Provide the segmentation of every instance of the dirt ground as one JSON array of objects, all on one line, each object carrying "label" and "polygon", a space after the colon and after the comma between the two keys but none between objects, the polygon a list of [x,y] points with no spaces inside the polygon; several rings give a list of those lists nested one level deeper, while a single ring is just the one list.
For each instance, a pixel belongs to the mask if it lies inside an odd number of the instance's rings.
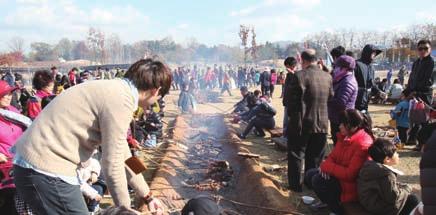
[{"label": "dirt ground", "polygon": [[[247,139],[240,142],[239,150],[259,154],[260,158],[253,163],[259,169],[272,181],[275,189],[286,197],[289,204],[300,213],[307,214],[328,214],[327,210],[316,211],[302,203],[301,196],[306,195],[315,197],[314,192],[305,189],[303,193],[294,193],[290,192],[285,188],[287,185],[287,169],[286,152],[280,150],[271,142],[271,138],[268,134],[263,139],[250,134]],[[152,182],[153,177],[160,166],[160,163],[168,143],[173,140],[167,140],[172,136],[170,132],[174,127],[173,123],[176,117],[180,115],[177,105],[179,91],[172,91],[165,97],[166,105],[164,121],[165,121],[165,137],[163,142],[157,149],[142,151],[141,155],[149,168],[144,174],[148,183]],[[230,122],[231,118],[229,114],[233,109],[233,105],[242,98],[238,89],[233,89],[231,97],[226,93],[218,97],[214,97],[212,102],[202,104],[198,104],[196,113],[201,114],[223,114],[226,116],[224,121],[231,133],[239,133],[245,128],[245,124],[233,124]],[[401,162],[396,168],[402,170],[406,175],[399,177],[399,181],[408,183],[414,188],[416,193],[420,196],[419,175],[419,167],[420,153],[411,151],[411,147],[407,147],[400,151]],[[390,105],[371,105],[370,110],[374,127],[381,126],[388,126],[389,115],[388,111],[394,107]],[[277,110],[276,121],[276,126],[282,127],[283,121],[283,108],[280,97],[281,91],[281,87],[277,86],[273,96],[273,103]],[[105,198],[103,206],[111,204],[111,198]],[[269,170],[273,167],[281,167],[277,170]],[[332,147],[330,137],[328,148]],[[218,95],[218,90],[215,90],[213,94]],[[254,90],[254,87],[249,90]]]},{"label": "dirt ground", "polygon": [[[257,163],[260,167],[267,170],[274,166],[287,167],[286,153],[277,149],[275,145],[272,143],[269,134],[264,138],[255,137],[254,135],[249,135],[247,139],[241,142],[241,147],[246,149],[252,153],[260,154],[261,156]],[[411,150],[412,147],[407,147],[399,152],[401,160],[397,168],[403,171],[405,175],[399,177],[399,181],[410,184],[414,189],[416,193],[420,196],[419,176],[419,167],[420,153]],[[302,194],[297,194],[286,191],[287,179],[286,169],[284,168],[277,171],[265,171],[273,180],[278,189],[287,192],[290,203],[301,212],[305,214],[325,214],[326,210],[317,212],[308,207],[301,202],[301,196],[306,195],[315,196],[313,192],[305,190]],[[225,93],[214,103],[198,104],[197,113],[230,113],[234,104],[242,98],[238,90],[232,90],[232,97]],[[370,113],[372,117],[374,127],[380,126],[381,127],[388,126],[389,115],[388,112],[394,107],[391,105],[370,105]],[[273,103],[277,110],[276,121],[276,126],[282,127],[283,121],[283,108],[280,97],[281,91],[281,87],[276,87],[273,97]],[[166,100],[169,108],[173,108],[177,101],[178,95],[178,91],[172,91]],[[234,124],[230,123],[230,117],[227,117],[226,121],[231,131],[238,133],[242,131],[245,125],[241,124]],[[330,137],[329,139],[329,149],[332,147]],[[250,89],[254,90],[255,88]]]}]

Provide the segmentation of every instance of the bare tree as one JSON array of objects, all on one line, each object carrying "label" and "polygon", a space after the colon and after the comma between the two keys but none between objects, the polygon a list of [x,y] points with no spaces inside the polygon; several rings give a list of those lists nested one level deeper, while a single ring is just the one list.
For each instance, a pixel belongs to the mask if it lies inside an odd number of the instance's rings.
[{"label": "bare tree", "polygon": [[256,41],[256,35],[254,27],[253,26],[251,30],[252,34],[251,49],[251,56],[254,63],[256,63],[257,55],[257,49],[258,49]]},{"label": "bare tree", "polygon": [[8,43],[8,46],[11,52],[15,52],[24,53],[24,44],[25,42],[23,38],[16,36],[12,38],[11,38]]},{"label": "bare tree", "polygon": [[89,30],[87,40],[87,45],[91,53],[91,54],[93,61],[97,62],[104,63],[105,59],[105,48],[104,50],[105,44],[105,36],[103,32],[94,28],[91,27]]},{"label": "bare tree", "polygon": [[113,63],[121,63],[122,59],[123,47],[122,42],[121,40],[117,34],[112,34],[107,40],[105,48],[106,50],[107,58],[108,62]]},{"label": "bare tree", "polygon": [[244,48],[244,63],[246,68],[247,58],[247,54],[248,50],[247,45],[248,35],[250,31],[249,27],[248,27],[244,25],[240,25],[240,27],[239,36],[241,40],[241,44]]}]

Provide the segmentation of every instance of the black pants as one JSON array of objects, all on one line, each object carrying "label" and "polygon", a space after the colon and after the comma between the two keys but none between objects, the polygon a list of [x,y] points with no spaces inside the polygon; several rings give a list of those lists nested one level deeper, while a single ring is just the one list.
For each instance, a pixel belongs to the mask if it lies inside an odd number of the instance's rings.
[{"label": "black pants", "polygon": [[14,175],[15,173],[14,181],[16,186],[17,192],[24,201],[29,204],[33,211],[37,214],[66,214],[79,215],[88,214],[88,210],[79,186],[75,186],[67,183],[58,178],[51,177],[37,172],[33,170],[14,165]]},{"label": "black pants", "polygon": [[340,132],[339,128],[339,124],[337,123],[330,122],[331,137],[333,142],[333,145],[335,145],[337,141],[337,133]]},{"label": "black pants", "polygon": [[417,144],[418,134],[423,126],[423,124],[414,124],[412,125],[411,126],[411,130],[410,130],[407,142],[408,145],[413,145]]},{"label": "black pants", "polygon": [[273,96],[273,94],[275,87],[272,83],[270,87],[270,91],[271,99]]},{"label": "black pants", "polygon": [[263,96],[266,95],[270,95],[270,86],[266,86],[262,84],[261,87],[261,91]]},{"label": "black pants", "polygon": [[330,210],[336,214],[340,215],[344,214],[340,199],[341,193],[341,187],[339,181],[331,175],[329,179],[325,179],[319,174],[319,170],[317,169],[311,169],[306,173],[305,178],[305,183],[308,187],[313,189],[317,196],[322,202],[327,204]]},{"label": "black pants", "polygon": [[15,188],[8,188],[0,190],[0,202],[1,200],[0,210],[1,214],[7,214],[16,215],[18,214],[16,210],[14,199],[15,199],[15,192],[16,194]]},{"label": "black pants", "polygon": [[325,152],[325,148],[327,141],[327,134],[323,133],[316,133],[314,134],[292,135],[288,134],[288,178],[289,188],[294,191],[299,192],[303,191],[302,190],[303,174],[308,170],[314,168],[318,168],[324,156]]},{"label": "black pants", "polygon": [[260,117],[256,117],[249,121],[249,122],[246,128],[243,133],[243,136],[247,136],[254,126],[260,137],[261,136],[265,136],[265,131],[264,133],[263,129],[273,129],[275,126],[275,121],[273,117],[269,118]]},{"label": "black pants", "polygon": [[407,141],[408,136],[407,132],[408,128],[398,126],[397,128],[400,140],[401,140],[401,143],[405,144]]},{"label": "black pants", "polygon": [[413,194],[409,194],[405,203],[405,204],[401,210],[399,214],[400,215],[409,215],[414,208],[419,204],[419,200],[416,195]]}]

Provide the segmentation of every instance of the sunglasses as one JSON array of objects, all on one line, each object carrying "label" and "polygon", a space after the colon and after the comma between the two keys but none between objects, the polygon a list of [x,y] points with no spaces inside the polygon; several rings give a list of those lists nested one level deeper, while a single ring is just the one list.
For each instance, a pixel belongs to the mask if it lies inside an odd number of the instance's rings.
[{"label": "sunglasses", "polygon": [[426,51],[430,48],[426,46],[422,47],[418,47],[418,50],[421,51]]}]

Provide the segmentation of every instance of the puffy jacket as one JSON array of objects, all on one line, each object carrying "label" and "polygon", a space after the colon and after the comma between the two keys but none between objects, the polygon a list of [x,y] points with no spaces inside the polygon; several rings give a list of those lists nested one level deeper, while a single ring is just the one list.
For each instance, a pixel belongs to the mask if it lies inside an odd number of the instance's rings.
[{"label": "puffy jacket", "polygon": [[[15,143],[17,139],[21,136],[23,132],[23,128],[16,124],[11,122],[0,116],[0,152],[10,158],[14,157],[13,156],[9,151],[9,150]],[[15,108],[12,106],[10,106],[5,109],[18,113],[20,112]]]},{"label": "puffy jacket", "polygon": [[362,206],[372,214],[378,214],[383,215],[387,214],[392,215],[397,215],[404,206],[407,199],[412,190],[411,187],[406,184],[397,182],[397,174],[391,168],[374,161],[366,161],[360,171],[358,179],[358,189],[359,201]]},{"label": "puffy jacket", "polygon": [[425,145],[424,152],[421,159],[420,166],[420,181],[422,193],[422,201],[424,205],[424,215],[431,215],[436,214],[436,197],[435,199],[436,191],[436,155],[435,157],[436,151],[436,130],[434,130],[431,137],[430,137]]},{"label": "puffy jacket", "polygon": [[373,138],[362,129],[360,129],[350,137],[345,137],[342,135],[338,134],[338,141],[332,152],[328,155],[327,159],[322,162],[320,167],[322,171],[338,179],[341,186],[341,202],[347,202],[358,201],[357,186],[357,178],[360,170],[364,162],[368,160],[368,148],[373,143]]},{"label": "puffy jacket", "polygon": [[277,80],[278,76],[277,78],[277,73],[271,73],[270,77],[271,75],[270,79],[271,77],[271,85],[276,85],[277,84]]},{"label": "puffy jacket", "polygon": [[339,116],[342,111],[349,109],[354,109],[355,104],[357,96],[357,83],[355,78],[353,74],[349,73],[341,79],[333,82],[334,96],[329,99],[328,104],[328,110],[329,120],[334,123],[339,123]]}]

